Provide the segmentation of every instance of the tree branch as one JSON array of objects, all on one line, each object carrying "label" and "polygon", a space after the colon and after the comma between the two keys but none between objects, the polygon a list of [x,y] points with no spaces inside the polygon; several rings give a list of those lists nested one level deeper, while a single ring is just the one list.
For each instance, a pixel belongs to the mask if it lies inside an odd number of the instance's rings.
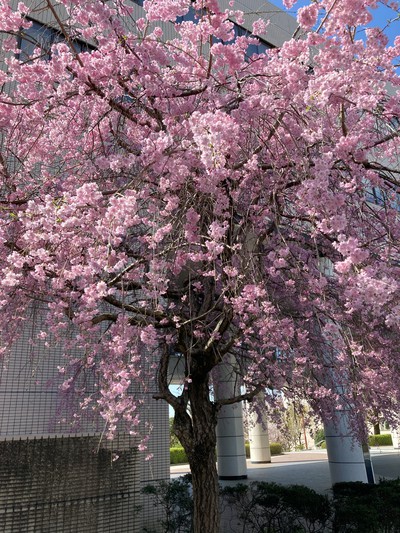
[{"label": "tree branch", "polygon": [[164,345],[162,352],[161,350],[160,362],[159,362],[157,378],[159,393],[152,396],[156,400],[164,400],[170,405],[177,411],[182,408],[181,402],[173,395],[169,389],[168,376],[170,357],[169,353],[168,346]]},{"label": "tree branch", "polygon": [[230,405],[244,401],[250,401],[262,391],[266,387],[262,384],[258,384],[252,391],[230,398],[222,399],[215,401],[215,405],[218,409],[225,405]]}]

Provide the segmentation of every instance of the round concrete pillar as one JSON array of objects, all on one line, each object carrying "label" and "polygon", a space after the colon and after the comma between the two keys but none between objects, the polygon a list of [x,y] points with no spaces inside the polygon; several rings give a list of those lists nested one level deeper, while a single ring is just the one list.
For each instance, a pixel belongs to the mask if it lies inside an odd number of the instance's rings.
[{"label": "round concrete pillar", "polygon": [[324,423],[325,431],[325,438],[327,450],[330,473],[332,485],[340,482],[357,481],[374,483],[374,478],[372,464],[369,459],[369,452],[366,450],[367,459],[365,456],[362,445],[352,436],[349,424],[348,413],[345,411],[337,414],[336,425],[332,421]]},{"label": "round concrete pillar", "polygon": [[394,450],[400,448],[400,443],[399,432],[396,430],[392,430],[391,433]]},{"label": "round concrete pillar", "polygon": [[[351,405],[345,409],[335,411],[335,419],[324,423],[325,431],[325,437],[332,485],[339,482],[358,481],[366,483],[374,483],[374,474],[372,464],[370,458],[368,446],[364,447],[353,437],[350,423]],[[331,369],[327,376],[328,383],[335,389],[338,394],[344,394],[347,386],[346,381],[346,376],[337,377],[334,368],[337,363],[336,359],[335,350],[330,347],[330,343],[328,340],[325,358],[327,363],[327,367]],[[319,271],[328,278],[334,277],[334,267],[332,261],[326,257],[319,257]],[[341,335],[340,329],[337,327],[337,337]]]},{"label": "round concrete pillar", "polygon": [[249,419],[249,432],[250,454],[251,463],[271,463],[271,458],[267,421],[267,419],[263,411],[260,416],[255,412],[251,412]]},{"label": "round concrete pillar", "polygon": [[[243,423],[243,411],[241,403],[231,405],[226,405],[222,407],[219,413],[216,431],[217,437],[217,460],[219,479],[224,480],[247,479],[247,472]],[[228,360],[217,367],[213,376],[214,380],[214,390],[216,399],[225,399],[233,397],[241,393],[237,375],[234,370],[233,362]]]}]

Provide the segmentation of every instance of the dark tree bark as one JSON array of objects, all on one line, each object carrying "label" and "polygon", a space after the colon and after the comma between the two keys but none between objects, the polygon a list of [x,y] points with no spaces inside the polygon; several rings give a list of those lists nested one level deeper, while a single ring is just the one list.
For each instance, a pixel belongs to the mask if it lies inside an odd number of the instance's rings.
[{"label": "dark tree bark", "polygon": [[191,468],[193,488],[194,508],[194,533],[202,533],[206,532],[215,533],[219,533],[220,522],[219,493],[218,479],[215,454],[215,449],[210,452],[205,453],[191,461]]},{"label": "dark tree bark", "polygon": [[191,377],[192,381],[188,385],[189,414],[186,408],[186,402],[182,402],[181,408],[175,409],[174,426],[174,431],[182,444],[187,454],[192,476],[194,508],[194,533],[219,533],[220,516],[219,511],[219,494],[218,477],[216,465],[216,438],[217,408],[210,399],[209,390],[208,375],[200,373]]}]

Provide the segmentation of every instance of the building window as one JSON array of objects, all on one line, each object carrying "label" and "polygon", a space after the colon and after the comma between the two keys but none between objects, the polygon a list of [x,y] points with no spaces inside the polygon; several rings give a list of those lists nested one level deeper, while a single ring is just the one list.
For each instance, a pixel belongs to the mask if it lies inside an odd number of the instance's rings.
[{"label": "building window", "polygon": [[[255,54],[262,54],[268,49],[273,48],[265,41],[257,36],[259,43],[250,45],[249,46],[246,52],[247,57],[251,58]],[[185,15],[178,17],[175,22],[179,24],[183,22],[192,22],[196,24],[198,22],[199,18],[195,10],[192,5],[191,5],[188,11]],[[235,23],[233,29],[234,32],[234,36],[232,40],[223,42],[223,44],[229,45],[233,43],[237,37],[244,36],[249,37],[253,37],[250,31]],[[214,42],[222,42],[218,39],[214,39]]]},{"label": "building window", "polygon": [[196,11],[193,6],[194,5],[190,5],[188,12],[185,15],[177,17],[176,21],[174,21],[178,24],[179,24],[183,22],[192,22],[196,24],[198,23],[199,17]]},{"label": "building window", "polygon": [[[20,51],[18,58],[23,62],[31,61],[34,59],[38,59],[49,60],[51,55],[51,46],[65,40],[63,35],[55,29],[32,20],[32,25],[27,29],[22,30],[19,36],[18,43],[18,47]],[[88,44],[74,38],[73,43],[74,48],[77,53],[93,50],[94,48]]]},{"label": "building window", "polygon": [[46,60],[50,59],[50,51],[52,45],[62,40],[61,35],[53,29],[37,22],[33,21],[31,27],[22,31],[19,37],[18,46],[20,50],[19,59],[23,62],[29,61],[35,58],[40,58]]},{"label": "building window", "polygon": [[384,196],[382,190],[377,187],[368,187],[365,192],[365,196],[367,201],[374,204],[379,206],[383,206],[385,205],[385,201]]},{"label": "building window", "polygon": [[365,189],[365,197],[366,201],[374,205],[382,207],[386,206],[396,210],[400,212],[400,193],[392,191],[391,193],[385,193],[378,187],[374,187],[370,186]]},{"label": "building window", "polygon": [[[266,52],[266,50],[273,47],[266,42],[257,36],[258,42],[259,40],[258,44],[253,44],[249,45],[248,50],[247,48],[246,55],[251,58],[254,54],[262,54]],[[235,36],[234,39],[241,36],[252,37],[252,35],[250,31],[234,23],[234,32]],[[229,44],[228,42],[224,44]],[[234,41],[229,41],[232,42]]]}]

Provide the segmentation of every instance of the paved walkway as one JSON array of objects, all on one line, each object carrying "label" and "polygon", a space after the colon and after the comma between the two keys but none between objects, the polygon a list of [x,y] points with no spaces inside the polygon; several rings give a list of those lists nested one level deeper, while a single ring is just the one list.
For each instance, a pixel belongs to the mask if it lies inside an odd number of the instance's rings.
[{"label": "paved walkway", "polygon": [[[331,487],[326,450],[314,450],[312,451],[290,452],[277,456],[273,456],[271,464],[253,464],[247,460],[248,474],[247,482],[256,481],[263,481],[280,483],[284,485],[295,484],[305,485],[321,493],[328,493]],[[371,448],[372,460],[377,481],[381,478],[395,478],[400,477],[400,450],[389,447]],[[178,477],[190,471],[188,465],[173,465],[171,469],[171,478]],[[236,485],[238,481],[222,481],[221,485]]]}]

